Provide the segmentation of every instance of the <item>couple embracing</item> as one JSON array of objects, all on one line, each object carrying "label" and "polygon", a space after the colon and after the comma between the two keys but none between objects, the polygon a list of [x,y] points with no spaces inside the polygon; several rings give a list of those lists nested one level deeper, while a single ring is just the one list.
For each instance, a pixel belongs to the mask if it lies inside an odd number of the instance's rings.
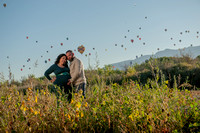
[{"label": "couple embracing", "polygon": [[[63,91],[64,89],[64,93],[68,95],[68,101],[70,101],[72,97],[72,93],[71,95],[72,90],[72,86],[76,88],[75,92],[77,93],[80,90],[82,90],[82,94],[85,98],[86,89],[85,91],[86,80],[85,76],[83,63],[77,58],[75,57],[73,52],[71,51],[73,50],[69,50],[65,53],[67,54],[60,54],[57,58],[54,64],[47,69],[44,74],[48,80],[49,80],[55,85],[59,87]],[[57,76],[55,78],[51,78],[49,74],[53,73]],[[67,59],[70,63],[70,68],[68,65]]]}]

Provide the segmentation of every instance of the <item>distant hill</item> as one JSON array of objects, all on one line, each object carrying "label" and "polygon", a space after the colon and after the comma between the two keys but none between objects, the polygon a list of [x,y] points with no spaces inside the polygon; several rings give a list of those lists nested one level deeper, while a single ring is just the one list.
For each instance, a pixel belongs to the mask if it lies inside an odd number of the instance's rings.
[{"label": "distant hill", "polygon": [[200,56],[200,46],[194,46],[192,47],[193,46],[185,48],[174,50],[170,49],[166,49],[162,51],[160,51],[153,55],[145,55],[140,57],[133,60],[128,60],[116,63],[111,64],[113,67],[114,65],[116,70],[117,69],[123,70],[129,66],[136,64],[140,64],[144,62],[146,62],[144,61],[150,59],[150,57],[156,58],[163,57],[181,57],[183,55],[188,55],[192,58],[196,58],[199,54]]}]

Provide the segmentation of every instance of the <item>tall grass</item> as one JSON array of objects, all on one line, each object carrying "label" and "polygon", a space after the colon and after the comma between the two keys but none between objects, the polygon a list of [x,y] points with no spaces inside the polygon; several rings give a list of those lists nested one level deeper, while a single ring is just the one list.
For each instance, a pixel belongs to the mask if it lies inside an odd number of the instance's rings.
[{"label": "tall grass", "polygon": [[121,85],[114,83],[106,86],[106,82],[100,79],[97,79],[97,83],[87,87],[87,97],[85,100],[81,95],[81,93],[73,93],[73,97],[70,103],[66,100],[66,97],[59,97],[60,104],[57,108],[57,100],[55,94],[49,91],[48,87],[45,87],[39,90],[29,87],[26,91],[26,95],[23,93],[18,91],[16,87],[12,87],[2,86],[0,93],[1,100],[0,101],[0,132],[80,132],[182,132],[197,131],[200,126],[200,101],[192,96],[188,90],[181,91],[176,88],[168,88],[168,81],[164,81],[160,84],[156,81],[150,80],[144,85],[140,85],[139,83],[132,81],[124,81]]},{"label": "tall grass", "polygon": [[[104,69],[90,70],[86,72],[87,80],[87,88],[86,99],[83,99],[82,92],[74,93],[71,102],[67,102],[67,97],[62,95],[58,98],[59,102],[59,107],[57,104],[57,99],[55,94],[51,89],[45,79],[35,79],[33,75],[27,80],[23,80],[23,84],[28,87],[25,89],[13,83],[1,82],[0,93],[0,132],[198,132],[200,128],[200,100],[192,95],[192,93],[183,86],[183,91],[178,88],[176,75],[174,78],[173,87],[170,88],[170,82],[155,63],[156,62],[150,62],[148,66],[151,73],[152,78],[147,80],[145,78],[146,83],[142,83],[142,78],[138,75],[137,66],[134,68],[130,68],[125,72],[111,69],[111,66],[106,66]],[[127,77],[131,76],[132,74],[138,76],[139,80],[134,81]],[[37,86],[32,85],[37,83]],[[64,93],[60,91],[59,93]]]}]

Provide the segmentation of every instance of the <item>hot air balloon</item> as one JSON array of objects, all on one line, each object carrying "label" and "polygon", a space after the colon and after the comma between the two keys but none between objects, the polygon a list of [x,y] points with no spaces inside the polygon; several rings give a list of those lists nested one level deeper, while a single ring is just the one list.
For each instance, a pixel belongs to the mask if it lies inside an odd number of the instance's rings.
[{"label": "hot air balloon", "polygon": [[173,38],[170,39],[173,40]]},{"label": "hot air balloon", "polygon": [[143,54],[140,55],[143,56]]},{"label": "hot air balloon", "polygon": [[22,71],[23,71],[22,67],[21,70]]},{"label": "hot air balloon", "polygon": [[117,46],[117,44],[114,45]]},{"label": "hot air balloon", "polygon": [[158,51],[161,49],[157,48]]},{"label": "hot air balloon", "polygon": [[197,34],[199,34],[199,31],[197,31]]},{"label": "hot air balloon", "polygon": [[137,38],[139,38],[139,35],[137,35]]},{"label": "hot air balloon", "polygon": [[197,38],[199,37],[198,35]]},{"label": "hot air balloon", "polygon": [[167,30],[168,29],[165,29],[165,33]]},{"label": "hot air balloon", "polygon": [[182,32],[179,33],[182,35]]},{"label": "hot air balloon", "polygon": [[61,43],[61,46],[63,46],[63,43]]},{"label": "hot air balloon", "polygon": [[25,67],[25,65],[22,66]]},{"label": "hot air balloon", "polygon": [[78,52],[82,54],[84,53],[85,49],[86,48],[82,45],[78,47]]},{"label": "hot air balloon", "polygon": [[5,7],[8,5],[5,3],[2,5]]},{"label": "hot air balloon", "polygon": [[31,69],[29,66],[29,71]]},{"label": "hot air balloon", "polygon": [[51,61],[51,59],[48,59],[48,61]]},{"label": "hot air balloon", "polygon": [[127,31],[130,32],[130,30]]},{"label": "hot air balloon", "polygon": [[125,52],[127,49],[128,48],[125,48]]},{"label": "hot air balloon", "polygon": [[35,42],[38,43],[38,41]]},{"label": "hot air balloon", "polygon": [[193,46],[191,43],[191,48]]},{"label": "hot air balloon", "polygon": [[131,40],[132,44],[134,41],[132,38]]},{"label": "hot air balloon", "polygon": [[9,56],[6,57],[9,58]]},{"label": "hot air balloon", "polygon": [[87,54],[84,55],[87,57]]},{"label": "hot air balloon", "polygon": [[176,44],[173,45],[176,46]]},{"label": "hot air balloon", "polygon": [[50,47],[53,48],[53,46]]},{"label": "hot air balloon", "polygon": [[95,50],[95,48],[92,49]]},{"label": "hot air balloon", "polygon": [[30,37],[26,36],[26,40],[27,39]]},{"label": "hot air balloon", "polygon": [[141,27],[138,28],[141,30]]},{"label": "hot air balloon", "polygon": [[68,36],[66,39],[67,40],[69,40]]},{"label": "hot air balloon", "polygon": [[138,39],[141,40],[141,38]]},{"label": "hot air balloon", "polygon": [[123,37],[126,38],[126,36]]},{"label": "hot air balloon", "polygon": [[181,40],[178,41],[181,42]]},{"label": "hot air balloon", "polygon": [[123,45],[120,46],[123,47]]},{"label": "hot air balloon", "polygon": [[43,57],[42,55],[41,58]]},{"label": "hot air balloon", "polygon": [[144,18],[147,19],[147,17]]},{"label": "hot air balloon", "polygon": [[47,63],[47,60],[45,60],[45,63]]},{"label": "hot air balloon", "polygon": [[89,57],[91,54],[92,53],[89,53]]},{"label": "hot air balloon", "polygon": [[47,51],[46,51],[47,53],[49,52]]},{"label": "hot air balloon", "polygon": [[145,45],[145,42],[143,42],[143,45]]},{"label": "hot air balloon", "polygon": [[112,67],[115,68],[115,66]]}]

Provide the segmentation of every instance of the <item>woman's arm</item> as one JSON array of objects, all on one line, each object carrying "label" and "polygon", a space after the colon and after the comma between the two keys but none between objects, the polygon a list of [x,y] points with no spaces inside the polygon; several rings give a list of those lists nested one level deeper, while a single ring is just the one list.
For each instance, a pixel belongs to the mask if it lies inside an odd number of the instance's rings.
[{"label": "woman's arm", "polygon": [[[55,64],[54,64],[47,69],[44,74],[47,79],[50,80],[51,82],[54,82],[55,81],[55,79],[51,79],[51,77],[49,76],[51,73],[54,72],[55,69]],[[53,80],[54,80],[54,81]]]}]

